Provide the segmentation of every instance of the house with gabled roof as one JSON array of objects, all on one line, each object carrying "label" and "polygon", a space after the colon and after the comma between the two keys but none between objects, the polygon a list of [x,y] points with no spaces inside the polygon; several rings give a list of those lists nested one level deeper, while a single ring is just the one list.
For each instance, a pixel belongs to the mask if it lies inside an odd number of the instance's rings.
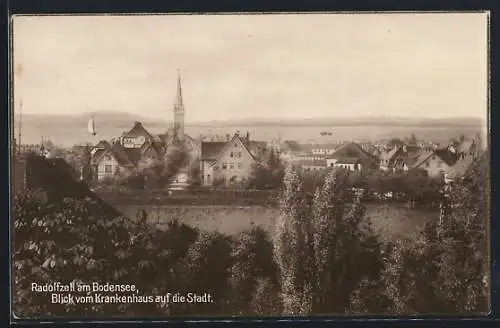
[{"label": "house with gabled roof", "polygon": [[94,173],[97,179],[101,180],[114,177],[121,172],[132,169],[136,166],[130,160],[122,146],[117,142],[111,144],[106,141],[100,141],[96,147],[92,150],[92,164]]},{"label": "house with gabled roof", "polygon": [[426,151],[421,153],[415,160],[412,166],[412,169],[418,169],[426,171],[429,177],[435,177],[444,176],[458,160],[459,158],[458,154],[451,152],[446,148],[442,149],[438,149],[431,151]]},{"label": "house with gabled roof", "polygon": [[338,147],[333,154],[329,155],[326,159],[327,163],[327,167],[335,167],[337,162],[346,162],[341,165],[347,165],[354,168],[356,165],[360,169],[362,167],[367,169],[370,168],[374,168],[377,164],[376,158],[370,153],[363,149],[359,144],[352,142],[348,142]]},{"label": "house with gabled roof", "polygon": [[236,132],[233,137],[228,141],[224,142],[216,141],[205,141],[201,143],[201,163],[202,181],[205,186],[211,186],[216,180],[226,185],[242,182],[249,178],[253,166],[267,151],[267,143],[263,142],[249,140],[249,137],[243,138]]},{"label": "house with gabled roof", "polygon": [[146,130],[141,122],[135,122],[132,128],[111,142],[104,140],[99,141],[94,147],[91,152],[94,169],[98,180],[115,176],[117,174],[122,171],[129,170],[142,166],[146,166],[162,158],[166,148],[162,142],[157,140]]},{"label": "house with gabled roof", "polygon": [[418,157],[422,150],[422,148],[416,145],[408,145],[404,144],[402,145],[396,144],[391,148],[381,152],[379,156],[379,168],[384,171],[392,170],[401,171],[408,171],[415,160]]}]

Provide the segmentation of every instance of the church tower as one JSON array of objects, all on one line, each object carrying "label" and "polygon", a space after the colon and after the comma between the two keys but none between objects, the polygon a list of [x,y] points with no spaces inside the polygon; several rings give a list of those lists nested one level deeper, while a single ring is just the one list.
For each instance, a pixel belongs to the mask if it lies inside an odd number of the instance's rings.
[{"label": "church tower", "polygon": [[184,129],[185,111],[183,103],[182,92],[180,72],[178,69],[178,75],[177,92],[176,99],[174,105],[174,130],[175,138],[180,141],[184,140]]}]

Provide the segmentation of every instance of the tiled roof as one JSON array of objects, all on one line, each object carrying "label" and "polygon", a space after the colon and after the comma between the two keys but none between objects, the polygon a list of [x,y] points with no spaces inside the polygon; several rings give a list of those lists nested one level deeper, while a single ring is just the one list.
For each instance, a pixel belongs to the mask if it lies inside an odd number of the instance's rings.
[{"label": "tiled roof", "polygon": [[107,153],[114,157],[119,164],[123,166],[128,166],[133,165],[126,153],[124,148],[117,142],[112,145],[106,141],[100,141],[99,144],[99,149],[94,153],[93,158],[93,162],[99,161],[101,157]]},{"label": "tiled roof", "polygon": [[423,163],[426,160],[433,155],[435,155],[442,159],[447,165],[451,166],[456,163],[458,159],[458,155],[451,152],[447,149],[438,149],[434,151],[426,151],[421,153],[415,161],[415,162],[412,167],[416,167]]},{"label": "tiled roof", "polygon": [[410,153],[405,157],[404,162],[408,167],[412,167],[416,164],[419,159],[421,155],[420,153],[416,153],[412,154]]},{"label": "tiled roof", "polygon": [[327,158],[337,159],[343,157],[358,157],[364,161],[372,161],[374,160],[374,156],[366,151],[360,146],[358,144],[351,142],[347,142],[349,143],[345,143],[336,149],[334,153]]},{"label": "tiled roof", "polygon": [[400,149],[401,148],[392,148],[391,150],[382,152],[380,155],[380,159],[384,161],[391,161],[396,154]]},{"label": "tiled roof", "polygon": [[254,159],[259,158],[262,153],[262,152],[266,151],[267,147],[267,143],[265,142],[256,141],[244,142],[246,141],[240,139],[244,145],[254,158]]},{"label": "tiled roof", "polygon": [[433,154],[435,152],[430,151],[426,151],[424,152],[423,152],[419,155],[414,158],[413,158],[412,162],[413,162],[412,164],[408,164],[409,167],[410,165],[415,168],[419,166]]},{"label": "tiled roof", "polygon": [[120,165],[125,166],[135,165],[136,163],[132,162],[127,152],[123,146],[120,143],[116,142],[111,147],[111,151],[117,161]]},{"label": "tiled roof", "polygon": [[117,148],[117,152],[121,154],[118,156],[120,156],[125,159],[126,157],[130,163],[134,165],[138,165],[136,164],[141,160],[142,156],[142,154],[141,149],[135,148],[125,148],[120,145],[119,145],[115,148]]},{"label": "tiled roof", "polygon": [[459,157],[458,154],[455,154],[451,152],[447,149],[437,149],[435,152],[435,154],[441,158],[447,165],[451,166],[455,164]]},{"label": "tiled roof", "polygon": [[313,147],[313,149],[336,149],[341,145],[337,144],[314,144]]},{"label": "tiled roof", "polygon": [[362,161],[359,158],[355,157],[340,157],[336,162],[336,164],[358,164]]},{"label": "tiled roof", "polygon": [[202,160],[215,160],[224,147],[227,143],[228,142],[221,142],[217,141],[213,142],[211,141],[207,142],[203,141],[201,144],[201,154]]},{"label": "tiled roof", "polygon": [[141,122],[135,122],[134,125],[131,130],[130,130],[122,135],[124,136],[131,137],[143,136],[146,136],[152,139],[153,139],[153,137],[144,127]]}]

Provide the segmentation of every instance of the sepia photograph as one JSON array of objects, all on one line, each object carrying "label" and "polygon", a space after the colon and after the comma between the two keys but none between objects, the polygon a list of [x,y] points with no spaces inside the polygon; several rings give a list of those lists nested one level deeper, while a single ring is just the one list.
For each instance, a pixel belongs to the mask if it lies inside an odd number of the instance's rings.
[{"label": "sepia photograph", "polygon": [[489,12],[400,12],[354,13],[326,12],[322,13],[259,13],[130,15],[16,15],[11,17],[11,106],[10,110],[11,180],[11,317],[17,319],[54,319],[215,318],[407,316],[460,316],[487,315],[490,311],[490,278]]}]

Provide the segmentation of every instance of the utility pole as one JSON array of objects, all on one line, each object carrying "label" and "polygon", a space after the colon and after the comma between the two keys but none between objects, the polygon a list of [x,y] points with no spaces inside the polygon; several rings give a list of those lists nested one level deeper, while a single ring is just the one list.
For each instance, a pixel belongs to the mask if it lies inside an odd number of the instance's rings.
[{"label": "utility pole", "polygon": [[18,132],[18,154],[22,153],[21,152],[22,136],[22,109],[23,103],[21,98],[19,108],[19,113]]}]

